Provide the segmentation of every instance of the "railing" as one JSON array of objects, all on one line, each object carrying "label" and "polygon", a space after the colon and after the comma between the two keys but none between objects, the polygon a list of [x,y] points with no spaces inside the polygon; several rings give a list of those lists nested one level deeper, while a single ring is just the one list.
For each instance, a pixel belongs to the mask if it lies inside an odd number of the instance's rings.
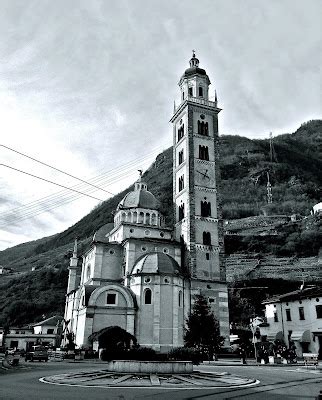
[{"label": "railing", "polygon": [[175,107],[175,111],[179,108],[180,108],[183,103],[187,100],[197,104],[205,105],[211,107],[217,108],[217,102],[215,102],[201,98],[199,98],[191,96],[188,95],[179,105]]}]

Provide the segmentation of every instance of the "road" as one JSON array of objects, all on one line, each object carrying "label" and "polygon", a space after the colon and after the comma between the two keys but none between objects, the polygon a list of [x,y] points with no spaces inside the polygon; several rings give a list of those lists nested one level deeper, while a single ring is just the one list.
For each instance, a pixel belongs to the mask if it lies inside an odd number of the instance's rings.
[{"label": "road", "polygon": [[259,380],[260,384],[256,386],[242,389],[233,388],[229,389],[169,389],[133,388],[135,389],[83,387],[52,385],[39,382],[39,378],[51,375],[91,370],[104,369],[104,364],[84,362],[65,362],[33,363],[21,363],[20,369],[0,370],[0,400],[88,400],[134,400],[187,399],[191,400],[234,399],[258,399],[262,400],[279,399],[314,399],[322,388],[322,372],[313,370],[306,370],[302,367],[279,366],[229,365],[222,366],[204,365],[197,367],[198,370],[220,372],[226,371],[236,375],[255,378]]}]

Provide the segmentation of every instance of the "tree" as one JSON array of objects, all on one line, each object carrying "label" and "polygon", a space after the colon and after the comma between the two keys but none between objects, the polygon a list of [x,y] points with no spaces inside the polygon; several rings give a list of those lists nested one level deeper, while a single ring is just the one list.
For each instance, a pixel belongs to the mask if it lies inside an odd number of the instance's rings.
[{"label": "tree", "polygon": [[186,320],[186,325],[184,337],[185,347],[194,348],[196,349],[206,356],[209,360],[213,358],[214,354],[219,350],[223,343],[224,339],[220,334],[219,323],[211,310],[205,297],[201,295],[196,295],[192,311]]}]

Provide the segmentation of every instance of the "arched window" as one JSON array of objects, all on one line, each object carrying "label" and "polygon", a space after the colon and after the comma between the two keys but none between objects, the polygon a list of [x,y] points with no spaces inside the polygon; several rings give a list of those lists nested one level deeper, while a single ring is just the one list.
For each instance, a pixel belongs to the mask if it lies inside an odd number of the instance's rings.
[{"label": "arched window", "polygon": [[201,201],[201,216],[203,217],[207,217],[211,216],[211,203],[206,201]]},{"label": "arched window", "polygon": [[150,222],[150,213],[146,213],[145,218],[145,224],[148,224],[149,226]]},{"label": "arched window", "polygon": [[209,151],[208,146],[205,146],[199,145],[199,159],[204,160],[210,161],[209,160]]},{"label": "arched window", "polygon": [[184,123],[178,130],[178,135],[177,133],[178,139],[179,142],[181,139],[184,135]]},{"label": "arched window", "polygon": [[179,307],[182,307],[182,291],[180,290],[178,294],[178,303]]},{"label": "arched window", "polygon": [[203,232],[203,244],[206,245],[211,245],[211,236],[210,232]]},{"label": "arched window", "polygon": [[152,293],[151,289],[145,289],[144,296],[144,304],[152,304]]},{"label": "arched window", "polygon": [[138,223],[144,223],[144,214],[145,213],[141,212],[139,214],[139,219]]},{"label": "arched window", "polygon": [[199,96],[202,97],[203,97],[203,88],[201,87],[199,87]]},{"label": "arched window", "polygon": [[208,122],[200,121],[198,119],[198,134],[202,135],[207,136],[209,135],[208,128]]},{"label": "arched window", "polygon": [[184,175],[180,176],[182,177],[179,177],[178,185],[179,187],[179,192],[184,189]]},{"label": "arched window", "polygon": [[193,88],[191,87],[189,87],[189,96],[193,96]]},{"label": "arched window", "polygon": [[151,225],[157,225],[157,217],[155,213],[152,213],[151,216]]},{"label": "arched window", "polygon": [[182,100],[184,100],[185,96],[184,92],[182,92]]},{"label": "arched window", "polygon": [[178,165],[182,164],[184,160],[184,152],[183,148],[180,152],[179,150],[178,157]]},{"label": "arched window", "polygon": [[89,264],[87,265],[86,276],[86,280],[89,280],[91,276],[91,265]]},{"label": "arched window", "polygon": [[184,204],[181,204],[179,207],[179,221],[181,221],[184,217],[185,216],[184,213],[185,213],[184,210]]}]

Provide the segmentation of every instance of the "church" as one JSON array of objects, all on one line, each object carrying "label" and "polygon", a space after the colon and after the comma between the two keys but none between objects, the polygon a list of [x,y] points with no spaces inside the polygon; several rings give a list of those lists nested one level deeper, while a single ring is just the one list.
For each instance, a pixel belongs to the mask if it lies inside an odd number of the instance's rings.
[{"label": "church", "polygon": [[199,67],[199,61],[193,52],[189,67],[179,80],[180,104],[175,106],[171,121],[173,125],[173,202],[174,226],[165,226],[158,199],[149,190],[141,175],[135,183],[134,190],[126,194],[117,207],[114,217],[114,224],[106,224],[95,233],[90,248],[82,257],[82,266],[78,268],[77,242],[70,263],[65,312],[65,332],[72,332],[76,346],[92,347],[95,337],[97,347],[105,346],[101,339],[109,327],[119,327],[135,337],[140,346],[150,347],[159,352],[165,352],[184,344],[183,340],[185,320],[191,311],[196,293],[205,296],[220,325],[221,335],[228,339],[229,329],[228,299],[224,259],[223,230],[220,202],[220,185],[218,137],[218,115],[221,110],[217,105],[217,95],[213,101],[208,100],[210,80],[205,70]]}]

